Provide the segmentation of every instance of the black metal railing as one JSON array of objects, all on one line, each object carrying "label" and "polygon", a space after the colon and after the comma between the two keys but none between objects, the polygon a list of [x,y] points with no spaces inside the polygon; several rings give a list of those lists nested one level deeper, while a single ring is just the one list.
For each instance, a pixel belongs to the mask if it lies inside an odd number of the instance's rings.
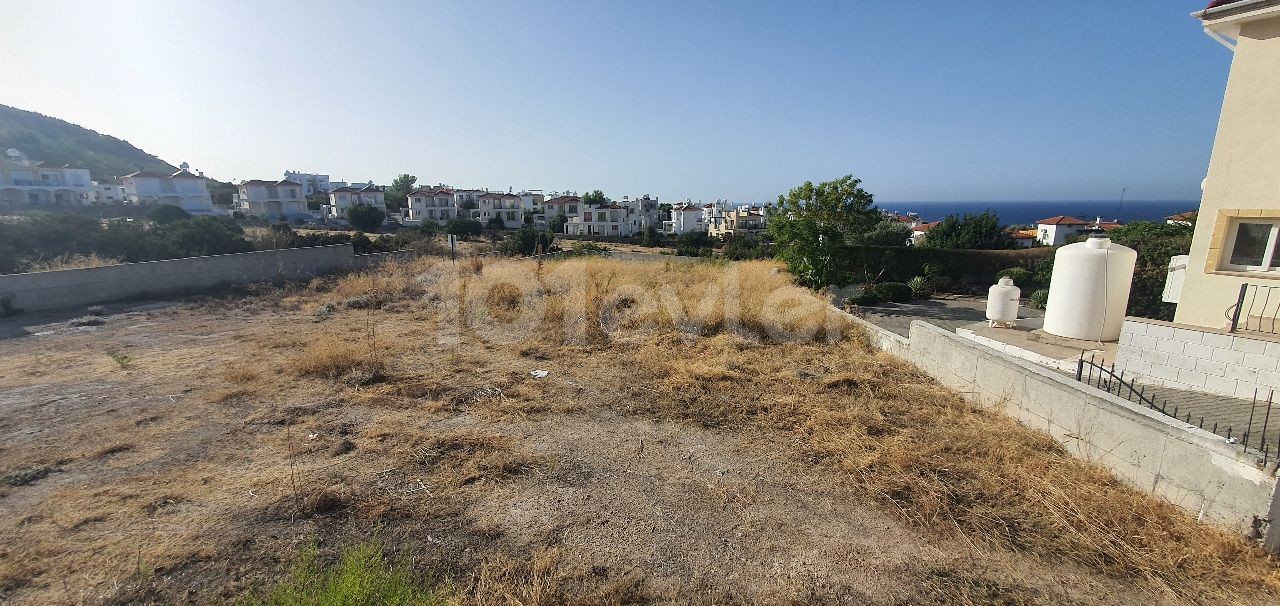
[{"label": "black metal railing", "polygon": [[[1132,376],[1126,378],[1124,371],[1116,372],[1114,363],[1109,365],[1097,361],[1095,353],[1086,358],[1083,351],[1077,363],[1076,380],[1141,405],[1165,415],[1224,437],[1230,443],[1242,445],[1247,454],[1251,448],[1262,455],[1263,465],[1267,464],[1273,456],[1280,457],[1280,430],[1270,427],[1275,390],[1269,390],[1265,402],[1259,399],[1259,392],[1255,390],[1249,409],[1248,420],[1239,428],[1233,422],[1216,417],[1211,412],[1207,422],[1202,409],[1198,412],[1187,409],[1195,407],[1175,403],[1171,407],[1167,398],[1160,395],[1160,389],[1137,384]],[[1274,438],[1275,447],[1267,443],[1268,433]],[[1206,393],[1205,398],[1212,399],[1217,397]],[[1280,412],[1275,417],[1280,425]]]},{"label": "black metal railing", "polygon": [[1230,321],[1230,332],[1256,332],[1270,334],[1280,334],[1280,286],[1267,286],[1245,283],[1240,286],[1237,302],[1229,308],[1227,314]]}]

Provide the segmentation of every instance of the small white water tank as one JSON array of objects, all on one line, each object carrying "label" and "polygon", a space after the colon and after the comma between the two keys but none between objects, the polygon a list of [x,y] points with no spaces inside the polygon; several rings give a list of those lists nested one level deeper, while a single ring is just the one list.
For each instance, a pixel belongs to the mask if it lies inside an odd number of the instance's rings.
[{"label": "small white water tank", "polygon": [[1001,277],[997,284],[990,287],[986,309],[986,318],[992,322],[1011,323],[1016,321],[1021,293],[1020,289],[1015,286],[1011,278]]},{"label": "small white water tank", "polygon": [[1056,253],[1043,328],[1045,332],[1062,337],[1108,342],[1118,340],[1126,311],[1137,255],[1133,249],[1113,243],[1104,235],[1095,234],[1083,242],[1060,247]]}]

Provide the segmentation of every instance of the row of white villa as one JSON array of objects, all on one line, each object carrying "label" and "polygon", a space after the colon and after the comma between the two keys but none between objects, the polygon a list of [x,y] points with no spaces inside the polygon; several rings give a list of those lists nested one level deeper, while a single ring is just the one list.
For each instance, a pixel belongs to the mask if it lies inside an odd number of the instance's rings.
[{"label": "row of white villa", "polygon": [[[566,193],[549,198],[540,191],[498,192],[481,189],[457,189],[442,185],[419,188],[410,193],[403,213],[387,215],[408,226],[428,223],[443,225],[458,217],[474,219],[487,225],[513,229],[529,223],[542,229],[551,226],[556,216],[567,217],[563,232],[571,235],[631,237],[652,226],[671,236],[699,232],[716,237],[760,233],[765,229],[767,212],[761,207],[735,207],[722,200],[702,205],[686,201],[673,207],[667,217],[659,209],[658,198],[647,195],[588,206],[580,196]],[[138,172],[122,177],[120,184],[102,184],[90,180],[89,170],[30,161],[22,152],[10,148],[0,162],[0,205],[125,203],[134,204],[173,204],[195,215],[229,213],[213,206],[203,174],[193,173],[185,162],[173,173]],[[363,204],[387,211],[384,188],[374,185],[330,181],[328,175],[286,171],[284,180],[252,180],[241,182],[233,199],[234,210],[274,220],[342,222],[349,208]],[[1034,229],[1011,233],[1020,245],[1058,246],[1087,231],[1115,229],[1120,224],[1097,219],[1090,221],[1065,215],[1039,220]],[[893,215],[912,229],[911,243],[920,243],[936,223],[921,222],[917,215]],[[307,197],[327,193],[328,201],[318,212],[308,209]]]},{"label": "row of white villa", "polygon": [[216,214],[202,174],[192,173],[187,163],[183,163],[178,171],[172,173],[138,172],[123,176],[119,184],[104,184],[91,180],[89,170],[39,161],[32,161],[22,152],[16,149],[8,149],[0,160],[0,205],[89,205],[101,203],[156,204],[169,204],[181,207],[193,214]]},{"label": "row of white villa", "polygon": [[[91,180],[89,170],[31,160],[19,150],[9,149],[0,161],[0,205],[91,205],[96,204],[175,205],[194,215],[228,214],[235,211],[272,220],[342,222],[352,206],[365,205],[388,211],[388,217],[410,226],[432,223],[443,226],[457,217],[473,219],[486,225],[512,229],[528,224],[544,229],[554,224],[558,215],[565,218],[563,233],[572,235],[618,237],[636,236],[651,226],[665,234],[707,233],[714,237],[758,233],[765,228],[765,211],[758,207],[733,207],[725,201],[706,204],[680,203],[665,217],[657,198],[647,195],[599,204],[586,204],[580,196],[570,193],[546,195],[539,191],[499,192],[482,189],[456,189],[442,185],[418,188],[409,194],[406,208],[397,214],[387,210],[384,188],[373,183],[351,184],[329,180],[328,175],[287,171],[281,180],[247,180],[238,184],[231,209],[215,207],[204,176],[184,163],[174,173],[138,172],[123,176],[119,184],[106,184]],[[308,197],[326,193],[329,201],[317,211],[308,208]]]}]

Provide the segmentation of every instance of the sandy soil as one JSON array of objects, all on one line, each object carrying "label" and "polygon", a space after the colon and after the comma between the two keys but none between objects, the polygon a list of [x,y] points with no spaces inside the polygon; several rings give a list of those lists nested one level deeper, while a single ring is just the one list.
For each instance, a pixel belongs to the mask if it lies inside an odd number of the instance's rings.
[{"label": "sandy soil", "polygon": [[[1001,603],[1146,604],[1179,600],[1097,572],[974,544],[960,535],[929,533],[854,488],[839,471],[811,460],[781,431],[694,423],[628,409],[627,367],[606,375],[585,369],[580,356],[517,345],[439,345],[421,336],[436,313],[428,302],[349,311],[319,322],[304,292],[293,289],[167,305],[113,306],[100,327],[75,328],[53,316],[0,319],[0,541],[0,598],[15,603],[222,603],[278,581],[303,545],[316,540],[324,550],[371,537],[413,560],[415,568],[465,580],[498,560],[515,567],[550,558],[565,594],[636,603],[810,603],[814,604]],[[394,381],[362,385],[298,378],[288,372],[289,359],[314,339],[362,338],[370,334],[395,344]],[[608,356],[598,349],[579,351],[581,356]],[[550,372],[545,379],[528,375],[533,368]],[[108,354],[129,356],[123,365]]]}]

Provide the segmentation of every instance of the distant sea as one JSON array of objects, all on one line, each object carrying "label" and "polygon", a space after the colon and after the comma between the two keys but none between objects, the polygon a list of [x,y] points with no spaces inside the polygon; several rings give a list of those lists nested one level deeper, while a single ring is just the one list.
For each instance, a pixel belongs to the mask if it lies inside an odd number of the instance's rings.
[{"label": "distant sea", "polygon": [[1163,222],[1165,217],[1182,212],[1197,209],[1200,201],[1126,201],[1122,204],[1117,201],[1067,201],[1033,202],[999,201],[987,202],[975,201],[953,202],[877,202],[876,207],[901,213],[916,212],[926,221],[938,221],[951,214],[979,214],[989,209],[996,213],[1003,225],[1032,224],[1038,220],[1063,215],[1089,220],[1101,217],[1105,220],[1118,220],[1122,222],[1145,220]]}]

